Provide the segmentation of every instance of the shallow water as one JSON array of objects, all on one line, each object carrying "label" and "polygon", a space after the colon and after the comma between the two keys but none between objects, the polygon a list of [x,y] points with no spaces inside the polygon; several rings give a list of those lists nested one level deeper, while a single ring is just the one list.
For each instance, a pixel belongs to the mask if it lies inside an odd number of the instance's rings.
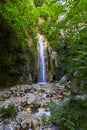
[{"label": "shallow water", "polygon": [[39,116],[43,116],[41,115],[46,114],[46,116],[50,116],[50,111],[45,111],[45,109],[43,108],[39,108],[39,110],[36,114],[37,118]]}]

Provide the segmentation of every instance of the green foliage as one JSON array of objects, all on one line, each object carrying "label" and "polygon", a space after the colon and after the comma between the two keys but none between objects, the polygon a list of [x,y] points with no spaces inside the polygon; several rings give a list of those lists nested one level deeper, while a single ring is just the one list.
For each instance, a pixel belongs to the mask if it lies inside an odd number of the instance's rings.
[{"label": "green foliage", "polygon": [[[28,1],[30,0],[24,0],[20,1],[20,0],[15,1],[17,0],[13,1],[9,0],[3,5],[2,6],[2,10],[0,12],[6,20],[10,22],[10,24],[12,27],[14,29],[20,33],[18,34],[22,34],[22,37],[24,34],[24,37],[27,33],[27,29],[28,27],[32,30],[34,26],[35,28],[38,19],[38,15],[35,9],[33,4]],[[32,25],[32,29],[31,27]]]},{"label": "green foliage", "polygon": [[73,97],[73,99],[72,97],[69,101],[62,105],[60,103],[59,105],[51,101],[49,104],[49,107],[51,112],[51,116],[49,116],[49,117],[44,114],[42,116],[42,118],[41,116],[43,126],[48,126],[53,123],[54,124],[56,124],[60,130],[76,130],[80,129],[84,130],[82,129],[86,130],[87,126],[86,119],[87,121],[87,99],[81,100],[82,99],[77,99]]},{"label": "green foliage", "polygon": [[85,130],[86,127],[87,129],[87,125],[85,120],[87,120],[87,100],[84,100],[84,101],[77,99],[79,100],[77,100],[73,98],[74,99],[69,99],[71,100],[64,105],[63,106],[55,104],[54,102],[51,102],[49,105],[51,112],[51,121],[57,124],[58,124],[58,125],[60,128],[62,130],[66,129],[67,130],[76,130],[80,129],[80,128]]},{"label": "green foliage", "polygon": [[40,18],[44,18],[46,21],[49,16],[49,9],[45,4],[41,7],[39,7],[37,8],[39,12]]},{"label": "green foliage", "polygon": [[[27,0],[26,1],[24,0],[23,1],[17,0],[13,1],[9,0],[4,3],[5,4],[0,3],[0,18],[1,16],[0,23],[0,42],[1,46],[0,51],[0,88],[1,88],[14,85],[20,83],[20,82],[22,78],[22,81],[26,79],[27,76],[27,79],[30,72],[33,74],[34,74],[35,61],[35,54],[34,54],[36,47],[37,46],[32,43],[31,49],[29,46],[30,42],[29,35],[31,35],[33,40],[36,35],[35,29],[37,25],[38,17],[38,12],[36,12],[36,10],[33,4]],[[27,66],[27,64],[28,64],[31,70],[31,72]],[[24,75],[25,77],[22,76]],[[26,73],[27,71],[27,75]]]},{"label": "green foliage", "polygon": [[10,86],[16,84],[20,78],[23,74],[24,72],[23,70],[24,66],[28,59],[28,54],[24,52],[26,52],[26,46],[24,47],[22,43],[20,36],[19,38],[18,36],[9,25],[6,21],[5,22],[3,18],[2,19],[4,22],[0,24],[1,25],[0,28],[0,39],[1,43],[0,54],[1,55],[0,58],[0,64],[1,62],[0,67],[0,89],[3,86]]},{"label": "green foliage", "polygon": [[[7,0],[7,1],[3,3],[1,1],[0,6],[0,40],[1,46],[0,53],[1,57],[0,60],[1,66],[0,64],[1,72],[0,77],[1,77],[0,81],[0,85],[4,84],[8,84],[8,86],[14,82],[18,82],[22,76],[24,72],[24,68],[23,68],[29,60],[30,59],[32,63],[30,63],[30,69],[34,76],[34,71],[33,67],[35,67],[35,58],[36,54],[35,53],[37,45],[36,37],[37,33],[37,25],[40,30],[46,37],[47,38],[50,45],[52,46],[53,50],[57,52],[58,65],[59,66],[54,68],[55,72],[54,74],[54,78],[57,77],[57,80],[60,80],[61,76],[65,75],[69,78],[67,79],[72,81],[76,80],[78,82],[73,85],[77,86],[82,89],[86,88],[87,80],[87,75],[86,77],[87,69],[86,70],[87,62],[87,39],[86,41],[87,33],[87,16],[86,18],[87,12],[87,0],[74,0],[68,0],[64,5],[60,4],[55,0],[35,0],[31,1],[27,0]],[[31,36],[33,41],[30,49],[30,40],[29,36]],[[38,22],[39,18],[43,20],[43,22],[39,23]],[[11,77],[13,79],[10,81]],[[7,74],[4,73],[7,72]],[[87,91],[86,89],[85,92]]]},{"label": "green foliage", "polygon": [[2,116],[2,118],[4,118],[15,117],[17,115],[18,111],[18,110],[14,105],[13,103],[10,103],[8,106],[0,108],[0,112]]},{"label": "green foliage", "polygon": [[[87,16],[86,18],[87,11],[86,6],[87,2],[86,0],[82,1],[76,0],[77,1],[70,0],[63,5],[58,4],[60,3],[51,2],[47,2],[47,4],[45,5],[48,10],[49,14],[49,18],[41,24],[40,23],[39,27],[44,35],[45,33],[45,35],[53,49],[55,51],[58,53],[58,62],[59,60],[58,68],[54,68],[55,72],[54,74],[54,78],[57,77],[57,80],[61,78],[64,75],[66,75],[70,81],[71,80],[73,84],[73,80],[76,79],[77,83],[74,84],[74,85],[79,87],[80,90],[80,87],[84,89],[87,83],[87,75],[86,77],[87,70],[86,72],[87,60],[87,39],[86,41],[87,33]],[[40,10],[42,9],[44,13],[44,8],[41,7]],[[87,90],[85,91],[86,93],[87,91]],[[62,19],[60,18],[63,17]]]},{"label": "green foliage", "polygon": [[43,127],[44,126],[49,126],[51,124],[51,120],[50,116],[48,116],[45,114],[44,113],[41,117]]}]

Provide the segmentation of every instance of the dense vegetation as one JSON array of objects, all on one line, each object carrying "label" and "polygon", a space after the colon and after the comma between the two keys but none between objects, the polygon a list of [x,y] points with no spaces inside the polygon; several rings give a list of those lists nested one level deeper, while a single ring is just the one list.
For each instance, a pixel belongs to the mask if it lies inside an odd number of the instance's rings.
[{"label": "dense vegetation", "polygon": [[[86,75],[87,71],[86,67],[87,65],[86,59],[87,61],[87,47],[86,43],[87,31],[87,20],[86,16],[87,12],[86,7],[87,1],[85,0],[84,1],[80,0],[73,1],[73,0],[69,1],[64,4],[60,4],[58,1],[54,0],[42,0],[44,1],[36,0],[32,1],[32,2],[28,0],[21,0],[23,1],[17,0],[9,0],[7,1],[1,1],[0,4],[0,41],[1,45],[0,50],[0,86],[10,86],[20,82],[22,80],[27,80],[29,76],[29,73],[31,73],[34,80],[35,79],[36,53],[36,46],[37,42],[36,38],[37,32],[37,28],[39,28],[42,34],[44,34],[47,39],[53,50],[57,52],[58,56],[57,55],[58,61],[58,68],[54,68],[55,72],[54,75],[54,79],[60,80],[61,76],[66,75],[69,81],[70,79],[74,85],[75,86],[79,86],[83,92],[83,86],[86,92],[86,87],[85,89],[87,77]],[[40,23],[38,22],[39,18],[40,19],[44,20]]]},{"label": "dense vegetation", "polygon": [[71,98],[70,100],[65,103],[65,105],[61,104],[62,105],[58,104],[53,103],[55,102],[50,102],[49,105],[49,107],[51,111],[51,116],[49,116],[49,117],[44,114],[42,116],[42,120],[43,126],[49,126],[50,124],[54,124],[59,128],[61,129],[59,130],[77,130],[81,129],[82,130],[86,130],[87,128],[87,122],[86,124],[87,116],[87,100],[78,99],[78,100],[74,98]]},{"label": "dense vegetation", "polygon": [[67,76],[69,80],[71,80],[74,85],[74,86],[78,86],[81,87],[82,90],[84,86],[85,90],[86,89],[85,87],[87,83],[87,75],[86,77],[87,71],[86,67],[87,65],[87,42],[86,38],[87,36],[87,20],[86,16],[87,12],[86,7],[87,1],[85,0],[84,1],[84,2],[81,0],[78,0],[74,1],[70,1],[63,5],[61,5],[52,1],[49,3],[45,4],[40,8],[41,7],[37,7],[44,10],[46,11],[41,12],[41,17],[45,19],[43,23],[40,25],[40,29],[41,29],[43,34],[46,35],[47,39],[48,39],[49,43],[52,47],[57,53],[58,55],[59,66],[56,70],[55,68],[55,72],[54,76],[58,79],[62,76],[65,75]]},{"label": "dense vegetation", "polygon": [[[11,86],[18,83],[19,83],[24,80],[25,82],[27,78],[28,80],[29,74],[30,73],[32,73],[34,75],[33,69],[35,65],[35,51],[34,51],[36,47],[35,42],[35,35],[34,31],[33,31],[36,25],[37,21],[37,12],[35,15],[35,9],[34,7],[28,0],[24,1],[17,0],[13,1],[8,0],[3,3],[1,1],[0,8],[0,45],[1,43],[0,50],[0,86]],[[30,41],[30,37],[32,37],[34,44],[30,45]],[[30,46],[32,47],[30,49],[29,45]],[[32,63],[32,67],[31,65]],[[34,49],[31,49],[32,48]]]}]

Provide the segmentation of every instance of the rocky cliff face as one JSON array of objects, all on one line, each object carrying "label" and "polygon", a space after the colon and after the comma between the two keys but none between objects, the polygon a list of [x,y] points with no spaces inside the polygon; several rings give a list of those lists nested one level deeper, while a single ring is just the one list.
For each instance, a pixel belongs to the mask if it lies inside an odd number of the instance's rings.
[{"label": "rocky cliff face", "polygon": [[53,81],[55,74],[55,68],[58,68],[58,63],[57,56],[57,52],[53,51],[53,50],[48,44],[47,51],[47,61],[45,61],[49,63],[48,64],[47,69],[48,67],[47,72],[48,81]]},{"label": "rocky cliff face", "polygon": [[[33,47],[26,45],[28,44],[26,38],[25,41],[26,41],[24,44],[21,38],[19,38],[18,34],[13,29],[9,23],[10,22],[6,21],[4,17],[0,15],[0,88],[3,87],[9,86],[13,86],[14,84],[18,84],[19,82],[24,83],[22,82],[27,82],[27,83],[31,80],[30,76],[31,74],[34,80],[35,61],[35,54],[32,48],[34,48]],[[31,42],[32,41],[28,42],[31,43]]]}]

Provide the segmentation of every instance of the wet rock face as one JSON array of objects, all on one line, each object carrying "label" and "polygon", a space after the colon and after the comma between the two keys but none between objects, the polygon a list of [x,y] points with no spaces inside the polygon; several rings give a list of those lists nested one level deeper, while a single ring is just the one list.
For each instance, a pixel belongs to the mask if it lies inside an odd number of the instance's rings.
[{"label": "wet rock face", "polygon": [[46,54],[45,58],[46,56],[46,61],[47,75],[47,80],[50,82],[54,81],[53,80],[53,78],[55,74],[54,70],[59,68],[57,67],[59,66],[58,63],[59,65],[57,57],[57,52],[53,51],[53,49],[48,45],[46,49],[47,53],[48,54],[44,53]]},{"label": "wet rock face", "polygon": [[[50,100],[55,101],[57,103],[61,101],[62,99],[62,94],[64,99],[65,96],[65,99],[69,98],[69,94],[71,94],[65,90],[64,86],[61,86],[57,83],[53,83],[51,84],[41,85],[37,84],[27,85],[21,85],[10,88],[4,91],[4,90],[0,92],[0,97],[5,97],[0,100],[0,107],[5,106],[12,102],[18,109],[18,115],[16,117],[16,121],[12,121],[14,122],[14,130],[19,130],[22,128],[25,130],[29,129],[30,127],[33,130],[40,130],[41,126],[42,128],[41,115],[45,113],[46,115],[50,116],[50,111],[48,107],[48,102],[50,102]],[[13,129],[10,128],[10,126],[11,121],[10,120],[9,124],[4,124],[4,129],[2,124],[2,128],[1,126],[0,130],[13,130]],[[10,93],[9,97],[7,98],[8,93]],[[50,130],[58,130],[53,128],[53,129]],[[2,120],[1,117],[0,120]],[[8,126],[8,129],[7,128]]]}]

